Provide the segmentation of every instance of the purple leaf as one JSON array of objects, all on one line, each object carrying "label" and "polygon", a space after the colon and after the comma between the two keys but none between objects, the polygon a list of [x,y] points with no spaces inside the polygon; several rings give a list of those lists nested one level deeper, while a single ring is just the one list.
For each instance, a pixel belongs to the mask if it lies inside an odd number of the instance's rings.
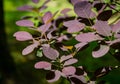
[{"label": "purple leaf", "polygon": [[32,6],[24,5],[26,6],[22,6],[18,8],[18,10],[23,11],[30,11],[34,8]]},{"label": "purple leaf", "polygon": [[100,45],[100,46],[99,50],[94,51],[93,50],[92,55],[94,58],[98,58],[104,56],[107,52],[108,54],[108,52],[110,48],[109,46],[105,45]]},{"label": "purple leaf", "polygon": [[62,56],[60,60],[60,62],[62,62],[71,58],[73,58],[73,56],[72,55],[68,55],[66,56]]},{"label": "purple leaf", "polygon": [[55,30],[53,29],[47,34],[47,38],[50,39],[54,38],[56,37],[52,35],[52,32]]},{"label": "purple leaf", "polygon": [[73,5],[74,5],[79,2],[82,1],[90,1],[88,0],[70,0]]},{"label": "purple leaf", "polygon": [[64,66],[70,65],[75,63],[79,61],[78,60],[74,58],[70,59],[66,61],[65,60]]},{"label": "purple leaf", "polygon": [[[69,78],[72,79],[70,78],[75,78],[81,81],[80,82],[80,84],[87,84],[87,83],[86,79],[84,75],[79,76],[75,75],[73,75]],[[79,81],[75,81],[71,80],[72,83],[70,84],[75,84],[79,82]],[[92,83],[90,84],[94,84],[96,83]],[[84,83],[81,83],[82,82]]]},{"label": "purple leaf", "polygon": [[74,10],[77,15],[83,18],[92,18],[93,16],[92,17],[93,13],[92,11],[91,8],[92,10],[92,5],[87,1],[80,1],[74,5]]},{"label": "purple leaf", "polygon": [[117,35],[116,33],[114,37],[120,39],[120,34],[118,33]]},{"label": "purple leaf", "polygon": [[21,41],[32,40],[33,38],[31,34],[27,32],[23,31],[19,31],[17,32],[12,36],[16,37],[16,40]]},{"label": "purple leaf", "polygon": [[34,67],[37,69],[48,69],[46,70],[51,69],[51,63],[43,61],[39,61],[41,62],[37,62]]},{"label": "purple leaf", "polygon": [[16,25],[21,26],[30,27],[34,27],[34,23],[32,21],[28,20],[20,20],[16,22]]},{"label": "purple leaf", "polygon": [[120,43],[120,39],[116,39],[114,40],[109,42],[109,44],[110,46],[116,44],[116,43]]},{"label": "purple leaf", "polygon": [[98,40],[101,40],[102,38],[98,36],[93,33],[83,33],[78,35],[74,38],[78,41],[83,42],[90,42]]},{"label": "purple leaf", "polygon": [[54,60],[59,56],[59,52],[56,50],[50,47],[43,46],[43,54],[48,58],[52,60]]},{"label": "purple leaf", "polygon": [[62,42],[64,40],[68,40],[68,37],[65,35],[63,35],[57,38],[58,42]]},{"label": "purple leaf", "polygon": [[104,36],[111,36],[111,29],[107,22],[108,21],[97,21],[94,26],[96,30],[96,32]]},{"label": "purple leaf", "polygon": [[120,30],[120,21],[118,22],[112,26],[112,32],[118,33]]},{"label": "purple leaf", "polygon": [[67,32],[71,33],[78,32],[84,28],[86,26],[82,23],[81,23],[77,20],[72,20],[70,21],[64,22],[63,25],[67,27],[68,27]]},{"label": "purple leaf", "polygon": [[62,70],[63,73],[67,76],[75,74],[76,71],[75,67],[71,66],[67,66],[69,67],[64,67]]},{"label": "purple leaf", "polygon": [[78,51],[84,47],[84,46],[88,44],[89,43],[81,42],[83,43],[79,43],[75,45],[75,47],[77,50]]},{"label": "purple leaf", "polygon": [[70,8],[66,8],[61,11],[61,13],[65,15],[70,11],[72,10]]},{"label": "purple leaf", "polygon": [[40,12],[48,7],[46,6],[41,6],[39,9]]},{"label": "purple leaf", "polygon": [[44,16],[43,17],[43,21],[46,25],[47,24],[50,22],[51,22],[51,20],[52,16],[53,16],[51,12],[46,12]]},{"label": "purple leaf", "polygon": [[74,5],[78,2],[81,2],[78,0],[70,0],[73,5]]},{"label": "purple leaf", "polygon": [[24,49],[23,48],[22,55],[27,55],[31,53],[35,48],[36,46],[37,48],[36,44],[32,44],[28,46]]},{"label": "purple leaf", "polygon": [[[57,70],[54,72],[55,77],[53,79],[49,80],[46,80],[51,83],[56,81],[60,79],[61,75],[61,72]],[[52,73],[51,75],[53,75]]]},{"label": "purple leaf", "polygon": [[33,3],[39,3],[40,0],[32,0]]},{"label": "purple leaf", "polygon": [[49,24],[45,24],[39,27],[38,30],[39,31],[43,34],[50,28],[51,24],[50,22]]}]

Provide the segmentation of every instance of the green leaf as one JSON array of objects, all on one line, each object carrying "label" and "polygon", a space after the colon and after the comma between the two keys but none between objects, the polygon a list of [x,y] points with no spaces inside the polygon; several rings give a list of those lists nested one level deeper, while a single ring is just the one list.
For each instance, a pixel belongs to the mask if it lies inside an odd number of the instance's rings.
[{"label": "green leaf", "polygon": [[108,23],[108,24],[112,24],[118,22],[120,18],[120,13],[118,12],[114,14],[109,18]]},{"label": "green leaf", "polygon": [[92,55],[92,51],[93,51],[95,47],[99,45],[97,42],[92,42],[88,44],[90,45],[85,48],[79,51],[75,56],[78,60],[78,64],[77,62],[75,66],[78,66],[83,65],[83,67],[85,67],[87,71],[92,72],[93,72],[97,69],[101,67],[110,66],[116,66],[120,64],[115,58],[116,57],[114,57],[109,53],[108,53],[102,57],[98,58],[94,58]]},{"label": "green leaf", "polygon": [[43,56],[42,49],[40,48],[41,49],[37,50],[36,56],[41,57]]},{"label": "green leaf", "polygon": [[71,39],[67,41],[63,41],[63,44],[67,46],[73,46],[78,43],[79,43],[75,38],[71,38]]},{"label": "green leaf", "polygon": [[102,84],[100,82],[104,81],[105,83],[103,84],[119,84],[120,82],[120,68],[116,69],[115,69],[111,71],[106,75],[102,77],[97,80],[97,84]]}]

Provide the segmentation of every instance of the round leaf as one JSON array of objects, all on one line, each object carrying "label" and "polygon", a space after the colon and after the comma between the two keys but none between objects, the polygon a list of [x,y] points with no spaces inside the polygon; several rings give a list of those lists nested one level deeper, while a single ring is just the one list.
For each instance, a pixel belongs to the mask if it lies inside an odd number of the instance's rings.
[{"label": "round leaf", "polygon": [[59,52],[56,50],[50,47],[43,46],[43,54],[48,58],[52,60],[54,60],[59,56]]},{"label": "round leaf", "polygon": [[17,32],[12,36],[16,37],[17,40],[20,41],[32,40],[33,38],[31,34],[27,32],[23,31],[19,31]]},{"label": "round leaf", "polygon": [[66,76],[75,74],[76,70],[75,67],[71,66],[67,66],[69,67],[64,67],[62,70],[62,71]]}]

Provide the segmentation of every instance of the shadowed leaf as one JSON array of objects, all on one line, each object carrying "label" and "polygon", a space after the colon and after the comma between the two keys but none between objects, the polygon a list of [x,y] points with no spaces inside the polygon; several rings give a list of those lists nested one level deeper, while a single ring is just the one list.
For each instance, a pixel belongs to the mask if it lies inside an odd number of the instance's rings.
[{"label": "shadowed leaf", "polygon": [[71,77],[70,79],[72,82],[72,84],[84,84],[81,80],[75,77]]},{"label": "shadowed leaf", "polygon": [[82,75],[84,74],[84,70],[80,68],[76,68],[76,69],[75,75],[79,75],[77,76]]},{"label": "shadowed leaf", "polygon": [[112,16],[112,10],[107,10],[102,12],[97,16],[98,21],[99,20],[106,21]]},{"label": "shadowed leaf", "polygon": [[59,80],[59,79],[61,76],[61,72],[57,70],[54,72],[49,72],[51,73],[47,74],[46,80],[47,78],[47,81],[51,83],[51,82],[55,82],[55,81]]}]

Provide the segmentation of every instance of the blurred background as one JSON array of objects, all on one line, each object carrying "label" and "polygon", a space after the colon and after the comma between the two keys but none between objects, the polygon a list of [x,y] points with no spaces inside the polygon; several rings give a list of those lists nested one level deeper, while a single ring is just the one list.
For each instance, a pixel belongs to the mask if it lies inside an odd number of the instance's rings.
[{"label": "blurred background", "polygon": [[[20,30],[24,30],[27,31],[27,29],[26,28],[17,26],[15,23],[18,19],[19,21],[22,16],[23,16],[31,14],[30,12],[18,11],[17,8],[24,5],[36,5],[30,1],[32,0],[0,0],[0,84],[49,84],[45,79],[45,71],[40,70],[36,70],[34,67],[34,64],[40,60],[40,59],[35,56],[35,52],[27,56],[22,56],[21,51],[28,45],[26,42],[22,42],[16,41],[16,40],[13,36],[14,33]],[[44,11],[49,11],[56,12],[54,11],[59,10],[62,8],[68,7],[72,8],[71,4],[66,0],[52,0],[52,2],[48,3],[49,8]],[[52,84],[69,84],[68,83],[64,81],[64,83],[63,83],[63,79],[60,80],[55,83]],[[38,5],[40,5],[46,0],[40,0],[40,4],[36,4]],[[64,2],[64,4],[62,3],[60,2]]]}]

